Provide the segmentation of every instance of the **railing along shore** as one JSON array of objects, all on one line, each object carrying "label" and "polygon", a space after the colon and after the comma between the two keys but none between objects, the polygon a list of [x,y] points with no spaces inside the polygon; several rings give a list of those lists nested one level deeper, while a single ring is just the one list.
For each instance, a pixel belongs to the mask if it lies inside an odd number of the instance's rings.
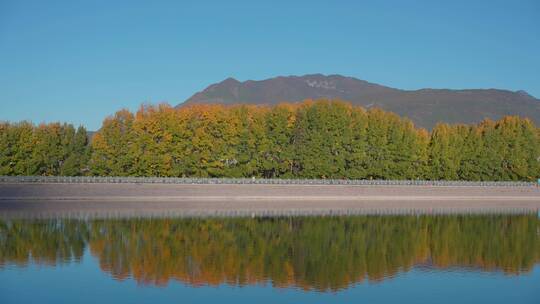
[{"label": "railing along shore", "polygon": [[92,183],[123,184],[127,183],[154,184],[256,184],[283,185],[370,185],[377,186],[381,185],[386,186],[458,186],[489,187],[526,187],[539,186],[534,182],[496,181],[445,181],[439,180],[435,181],[427,180],[366,180],[344,179],[278,179],[256,178],[186,178],[164,177],[110,177],[88,176],[0,176],[0,183]]}]

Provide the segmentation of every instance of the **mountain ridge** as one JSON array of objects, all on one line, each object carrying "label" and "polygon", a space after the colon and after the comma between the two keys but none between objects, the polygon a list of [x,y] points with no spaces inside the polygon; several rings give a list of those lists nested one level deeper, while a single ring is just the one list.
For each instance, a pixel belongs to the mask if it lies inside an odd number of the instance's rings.
[{"label": "mountain ridge", "polygon": [[416,125],[430,129],[438,122],[457,123],[477,123],[487,118],[497,120],[508,115],[516,115],[529,118],[540,126],[540,101],[523,90],[513,91],[492,88],[486,89],[444,89],[426,88],[415,90],[403,90],[382,85],[351,77],[334,74],[329,75],[317,74],[308,74],[301,76],[281,76],[260,80],[252,80],[240,81],[230,77],[218,83],[211,84],[203,90],[196,93],[177,107],[193,104],[204,103],[235,104],[276,104],[282,102],[298,102],[308,99],[338,99],[350,102],[367,108],[376,107],[399,114],[412,120]]}]

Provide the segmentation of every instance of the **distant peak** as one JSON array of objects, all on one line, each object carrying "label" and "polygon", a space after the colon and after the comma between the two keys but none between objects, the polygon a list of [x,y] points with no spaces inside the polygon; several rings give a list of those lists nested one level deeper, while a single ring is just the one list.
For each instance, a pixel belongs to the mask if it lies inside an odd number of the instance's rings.
[{"label": "distant peak", "polygon": [[238,84],[241,82],[236,79],[232,77],[229,77],[227,78],[220,83],[222,84]]},{"label": "distant peak", "polygon": [[325,78],[329,76],[319,73],[315,73],[317,74],[307,74],[299,77],[302,78]]},{"label": "distant peak", "polygon": [[524,90],[520,90],[516,91],[516,93],[522,96],[530,98],[535,98],[535,97],[531,95],[527,92]]},{"label": "distant peak", "polygon": [[298,77],[301,78],[306,78],[311,79],[309,78],[324,79],[341,79],[350,78],[345,76],[337,74],[331,74],[327,75],[319,73],[315,73],[317,74],[308,74],[301,76]]}]

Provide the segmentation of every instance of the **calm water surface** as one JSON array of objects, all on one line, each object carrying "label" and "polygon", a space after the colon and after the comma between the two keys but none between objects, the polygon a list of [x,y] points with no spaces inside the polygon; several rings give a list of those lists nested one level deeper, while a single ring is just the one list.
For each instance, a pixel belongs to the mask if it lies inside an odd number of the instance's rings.
[{"label": "calm water surface", "polygon": [[93,303],[100,302],[129,303],[208,303],[213,302],[256,303],[343,303],[540,303],[540,220],[537,214],[523,215],[383,216],[195,219],[112,219],[90,220],[57,219],[51,220],[0,220],[0,303]]}]

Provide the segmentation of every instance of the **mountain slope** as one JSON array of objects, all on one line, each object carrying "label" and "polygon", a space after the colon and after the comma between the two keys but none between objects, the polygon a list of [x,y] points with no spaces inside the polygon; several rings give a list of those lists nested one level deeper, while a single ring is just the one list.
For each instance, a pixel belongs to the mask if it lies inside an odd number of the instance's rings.
[{"label": "mountain slope", "polygon": [[379,107],[409,118],[414,121],[416,125],[427,128],[431,128],[439,121],[451,123],[476,123],[486,118],[499,119],[506,115],[516,115],[529,118],[540,126],[540,101],[523,91],[512,92],[507,90],[489,89],[456,90],[440,89],[425,89],[410,91],[387,87],[354,78],[337,75],[328,75],[314,74],[314,75],[279,77],[258,81],[249,80],[242,83],[230,77],[219,83],[211,85],[204,90],[195,94],[179,106],[199,103],[248,104],[274,104],[285,101],[292,102],[301,101],[305,99],[334,98],[345,100],[357,105],[368,107]]}]

